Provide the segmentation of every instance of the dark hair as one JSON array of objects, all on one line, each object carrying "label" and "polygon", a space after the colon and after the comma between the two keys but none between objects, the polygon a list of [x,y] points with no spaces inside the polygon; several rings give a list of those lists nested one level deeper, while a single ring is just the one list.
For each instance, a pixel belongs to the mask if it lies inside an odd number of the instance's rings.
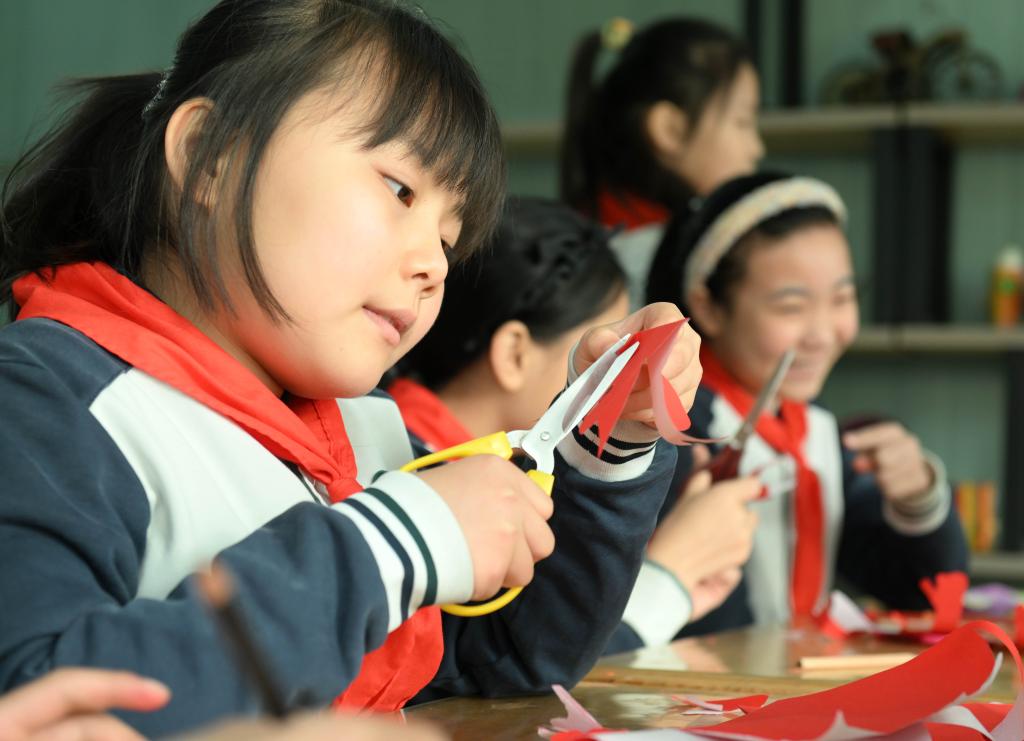
[{"label": "dark hair", "polygon": [[[366,122],[354,132],[367,148],[402,139],[440,183],[460,194],[463,223],[456,254],[468,254],[488,238],[499,216],[504,189],[504,160],[496,117],[472,68],[421,14],[386,0],[222,0],[180,37],[173,65],[163,74],[151,73],[77,81],[69,87],[83,99],[16,163],[4,183],[0,251],[0,304],[11,297],[11,284],[18,276],[50,266],[80,261],[105,261],[141,283],[141,264],[146,249],[170,249],[177,253],[192,289],[205,306],[228,298],[210,238],[215,220],[200,204],[203,178],[225,154],[238,170],[234,225],[246,279],[256,299],[273,318],[287,316],[269,289],[253,247],[252,198],[259,166],[268,141],[290,107],[305,93],[332,85],[352,99],[373,87]],[[174,192],[164,165],[164,135],[169,118],[182,103],[199,96],[214,102],[202,124],[180,193]]]},{"label": "dark hair", "polygon": [[594,30],[579,42],[571,68],[567,96],[567,118],[561,146],[561,199],[584,213],[596,214],[599,193],[605,189],[619,196],[630,194],[652,200],[674,210],[684,207],[693,194],[692,187],[659,163],[652,149],[644,123],[649,108],[660,101],[671,101],[686,113],[693,132],[715,94],[730,89],[741,66],[752,62],[745,44],[719,26],[695,19],[672,19],[655,23],[634,34],[602,81],[595,81],[595,64],[602,49],[602,32]]},{"label": "dark hair", "polygon": [[[695,215],[674,217],[668,226],[653,260],[648,277],[646,297],[647,302],[665,301],[677,304],[685,314],[689,314],[683,293],[684,273],[687,260],[701,238],[727,209],[744,197],[768,184],[793,177],[782,173],[764,172],[732,179],[719,187],[706,198]],[[825,206],[809,206],[788,209],[763,220],[739,237],[718,263],[706,282],[709,295],[715,303],[727,307],[731,304],[732,290],[745,276],[746,264],[752,249],[762,239],[771,243],[811,226],[840,225],[837,216]]]},{"label": "dark hair", "polygon": [[432,389],[440,388],[487,351],[493,333],[504,323],[515,319],[524,323],[538,342],[553,340],[604,311],[625,287],[625,278],[608,245],[608,231],[555,201],[532,198],[510,198],[497,232],[489,247],[451,270],[445,284],[445,294],[438,320],[423,340],[414,347],[398,367],[399,374],[412,376]]}]

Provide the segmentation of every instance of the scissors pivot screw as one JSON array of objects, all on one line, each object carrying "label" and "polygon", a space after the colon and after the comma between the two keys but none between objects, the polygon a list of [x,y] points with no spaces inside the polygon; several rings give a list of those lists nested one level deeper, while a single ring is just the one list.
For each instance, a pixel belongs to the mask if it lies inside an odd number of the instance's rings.
[{"label": "scissors pivot screw", "polygon": [[539,436],[542,441],[548,441],[551,439],[551,435],[549,432],[545,431],[546,432],[541,432]]}]

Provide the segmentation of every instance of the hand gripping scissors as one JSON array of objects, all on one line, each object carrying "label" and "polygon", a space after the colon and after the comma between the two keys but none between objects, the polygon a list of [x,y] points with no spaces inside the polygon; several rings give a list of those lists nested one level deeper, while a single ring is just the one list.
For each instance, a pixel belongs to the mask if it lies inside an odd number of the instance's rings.
[{"label": "hand gripping scissors", "polygon": [[[619,352],[629,342],[630,334],[619,340],[607,350],[560,395],[533,427],[527,430],[500,431],[414,460],[399,469],[408,472],[418,470],[442,462],[477,455],[491,454],[510,460],[517,450],[534,460],[535,468],[526,474],[550,497],[553,486],[554,451],[559,442],[578,425],[586,414],[605,393],[638,349],[636,343]],[[502,608],[518,595],[523,587],[515,587],[484,603],[460,605],[443,605],[442,610],[451,614],[466,617],[485,615]]]},{"label": "hand gripping scissors", "polygon": [[737,478],[740,460],[746,443],[753,432],[760,416],[774,400],[780,386],[795,356],[795,351],[791,349],[783,354],[769,379],[762,389],[739,429],[722,447],[706,466],[714,482]]}]

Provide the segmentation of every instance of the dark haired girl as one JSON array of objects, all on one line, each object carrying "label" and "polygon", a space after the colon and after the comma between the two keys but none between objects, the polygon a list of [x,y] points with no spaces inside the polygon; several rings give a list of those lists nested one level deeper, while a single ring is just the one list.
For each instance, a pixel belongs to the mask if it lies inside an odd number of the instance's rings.
[{"label": "dark haired girl", "polygon": [[[224,716],[261,710],[186,578],[216,557],[234,573],[240,610],[273,671],[286,709],[330,703],[390,711],[420,693],[515,693],[576,680],[588,669],[616,622],[577,614],[570,629],[540,623],[544,610],[443,625],[436,604],[491,596],[503,585],[524,585],[553,546],[550,500],[512,463],[484,456],[414,475],[397,471],[412,455],[400,416],[391,401],[369,394],[386,371],[425,334],[437,314],[448,266],[481,245],[501,213],[504,168],[496,120],[473,70],[423,17],[384,0],[223,0],[185,32],[168,71],[81,82],[82,102],[14,167],[3,192],[0,301],[11,299],[16,321],[0,331],[0,628],[0,690],[22,684],[58,666],[119,667],[162,680],[173,690],[166,708],[127,719],[149,736],[175,732]],[[555,560],[537,582],[544,599],[577,603],[586,580]],[[688,406],[698,383],[697,340],[691,332],[675,348],[672,378]],[[556,501],[592,498],[582,473],[560,464]],[[670,448],[633,480],[651,489],[671,471]],[[663,307],[634,317],[639,327],[679,317]],[[575,359],[584,368],[610,343],[592,342]],[[642,551],[646,534],[621,539],[623,557]],[[656,491],[635,506],[656,507]]]},{"label": "dark haired girl", "polygon": [[[764,150],[757,130],[758,78],[745,46],[728,31],[701,20],[677,18],[660,21],[634,32],[629,22],[615,18],[603,30],[590,32],[578,44],[569,79],[567,115],[561,159],[561,196],[569,205],[609,226],[627,229],[613,241],[613,247],[629,277],[632,304],[642,304],[644,280],[669,215],[689,212],[697,197],[703,197],[727,179],[753,171]],[[598,72],[607,55],[607,72]]]},{"label": "dark haired girl", "polygon": [[965,547],[941,461],[922,449],[916,438],[896,422],[887,422],[840,435],[834,416],[813,403],[835,363],[859,330],[857,296],[849,248],[843,231],[846,215],[843,201],[829,185],[810,178],[763,173],[731,180],[714,192],[691,220],[671,226],[653,264],[648,285],[649,298],[677,302],[692,316],[704,338],[701,356],[705,374],[692,417],[696,434],[713,437],[732,435],[783,353],[793,347],[796,357],[782,384],[778,406],[762,417],[744,451],[740,472],[763,471],[767,494],[751,505],[760,517],[752,554],[744,572],[744,584],[723,606],[694,627],[694,631],[719,630],[751,622],[772,623],[820,614],[826,608],[836,574],[895,608],[923,608],[928,605],[918,586],[920,578],[966,567]]}]

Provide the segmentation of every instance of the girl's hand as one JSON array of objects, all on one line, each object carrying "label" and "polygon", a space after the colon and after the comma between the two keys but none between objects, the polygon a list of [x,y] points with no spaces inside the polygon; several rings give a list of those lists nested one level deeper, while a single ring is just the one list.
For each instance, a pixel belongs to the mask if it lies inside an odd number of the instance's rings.
[{"label": "girl's hand", "polygon": [[[739,568],[749,559],[758,517],[748,509],[748,503],[758,496],[762,485],[756,477],[739,478],[711,485],[710,473],[702,471],[690,479],[682,496],[658,527],[648,546],[648,558],[672,572],[690,593],[693,604],[693,620],[698,618],[721,603],[739,582]],[[694,446],[695,464],[708,453],[702,446]]]},{"label": "girl's hand", "polygon": [[934,484],[934,472],[925,459],[918,439],[897,422],[885,422],[844,433],[843,444],[856,454],[852,464],[858,473],[873,472],[884,496],[889,500],[895,502],[912,498],[927,493]]},{"label": "girl's hand", "polygon": [[[582,373],[613,344],[623,336],[680,320],[684,317],[673,303],[655,303],[642,308],[619,322],[590,329],[582,338],[576,350],[573,361],[577,372]],[[663,370],[687,410],[691,408],[702,374],[699,358],[700,339],[690,325],[686,324],[679,333]],[[654,414],[648,378],[642,373],[624,408],[622,419],[637,420],[654,427]]]},{"label": "girl's hand", "polygon": [[65,669],[61,668],[0,698],[0,739],[66,738],[88,741],[101,739],[115,741],[141,740],[142,736],[105,711],[113,708],[145,712],[155,710],[165,705],[170,697],[170,691],[161,683],[126,672],[91,669]]},{"label": "girl's hand", "polygon": [[712,610],[720,606],[733,591],[739,583],[742,577],[742,571],[740,567],[733,567],[705,578],[695,584],[690,590],[690,594],[692,606],[689,622],[693,622],[702,618]]},{"label": "girl's hand", "polygon": [[416,473],[443,498],[455,516],[464,534],[473,564],[474,584],[472,599],[479,600],[490,598],[502,587],[522,586],[532,581],[535,562],[550,555],[554,547],[554,536],[547,523],[553,512],[552,500],[514,464],[493,455],[477,455]]}]

